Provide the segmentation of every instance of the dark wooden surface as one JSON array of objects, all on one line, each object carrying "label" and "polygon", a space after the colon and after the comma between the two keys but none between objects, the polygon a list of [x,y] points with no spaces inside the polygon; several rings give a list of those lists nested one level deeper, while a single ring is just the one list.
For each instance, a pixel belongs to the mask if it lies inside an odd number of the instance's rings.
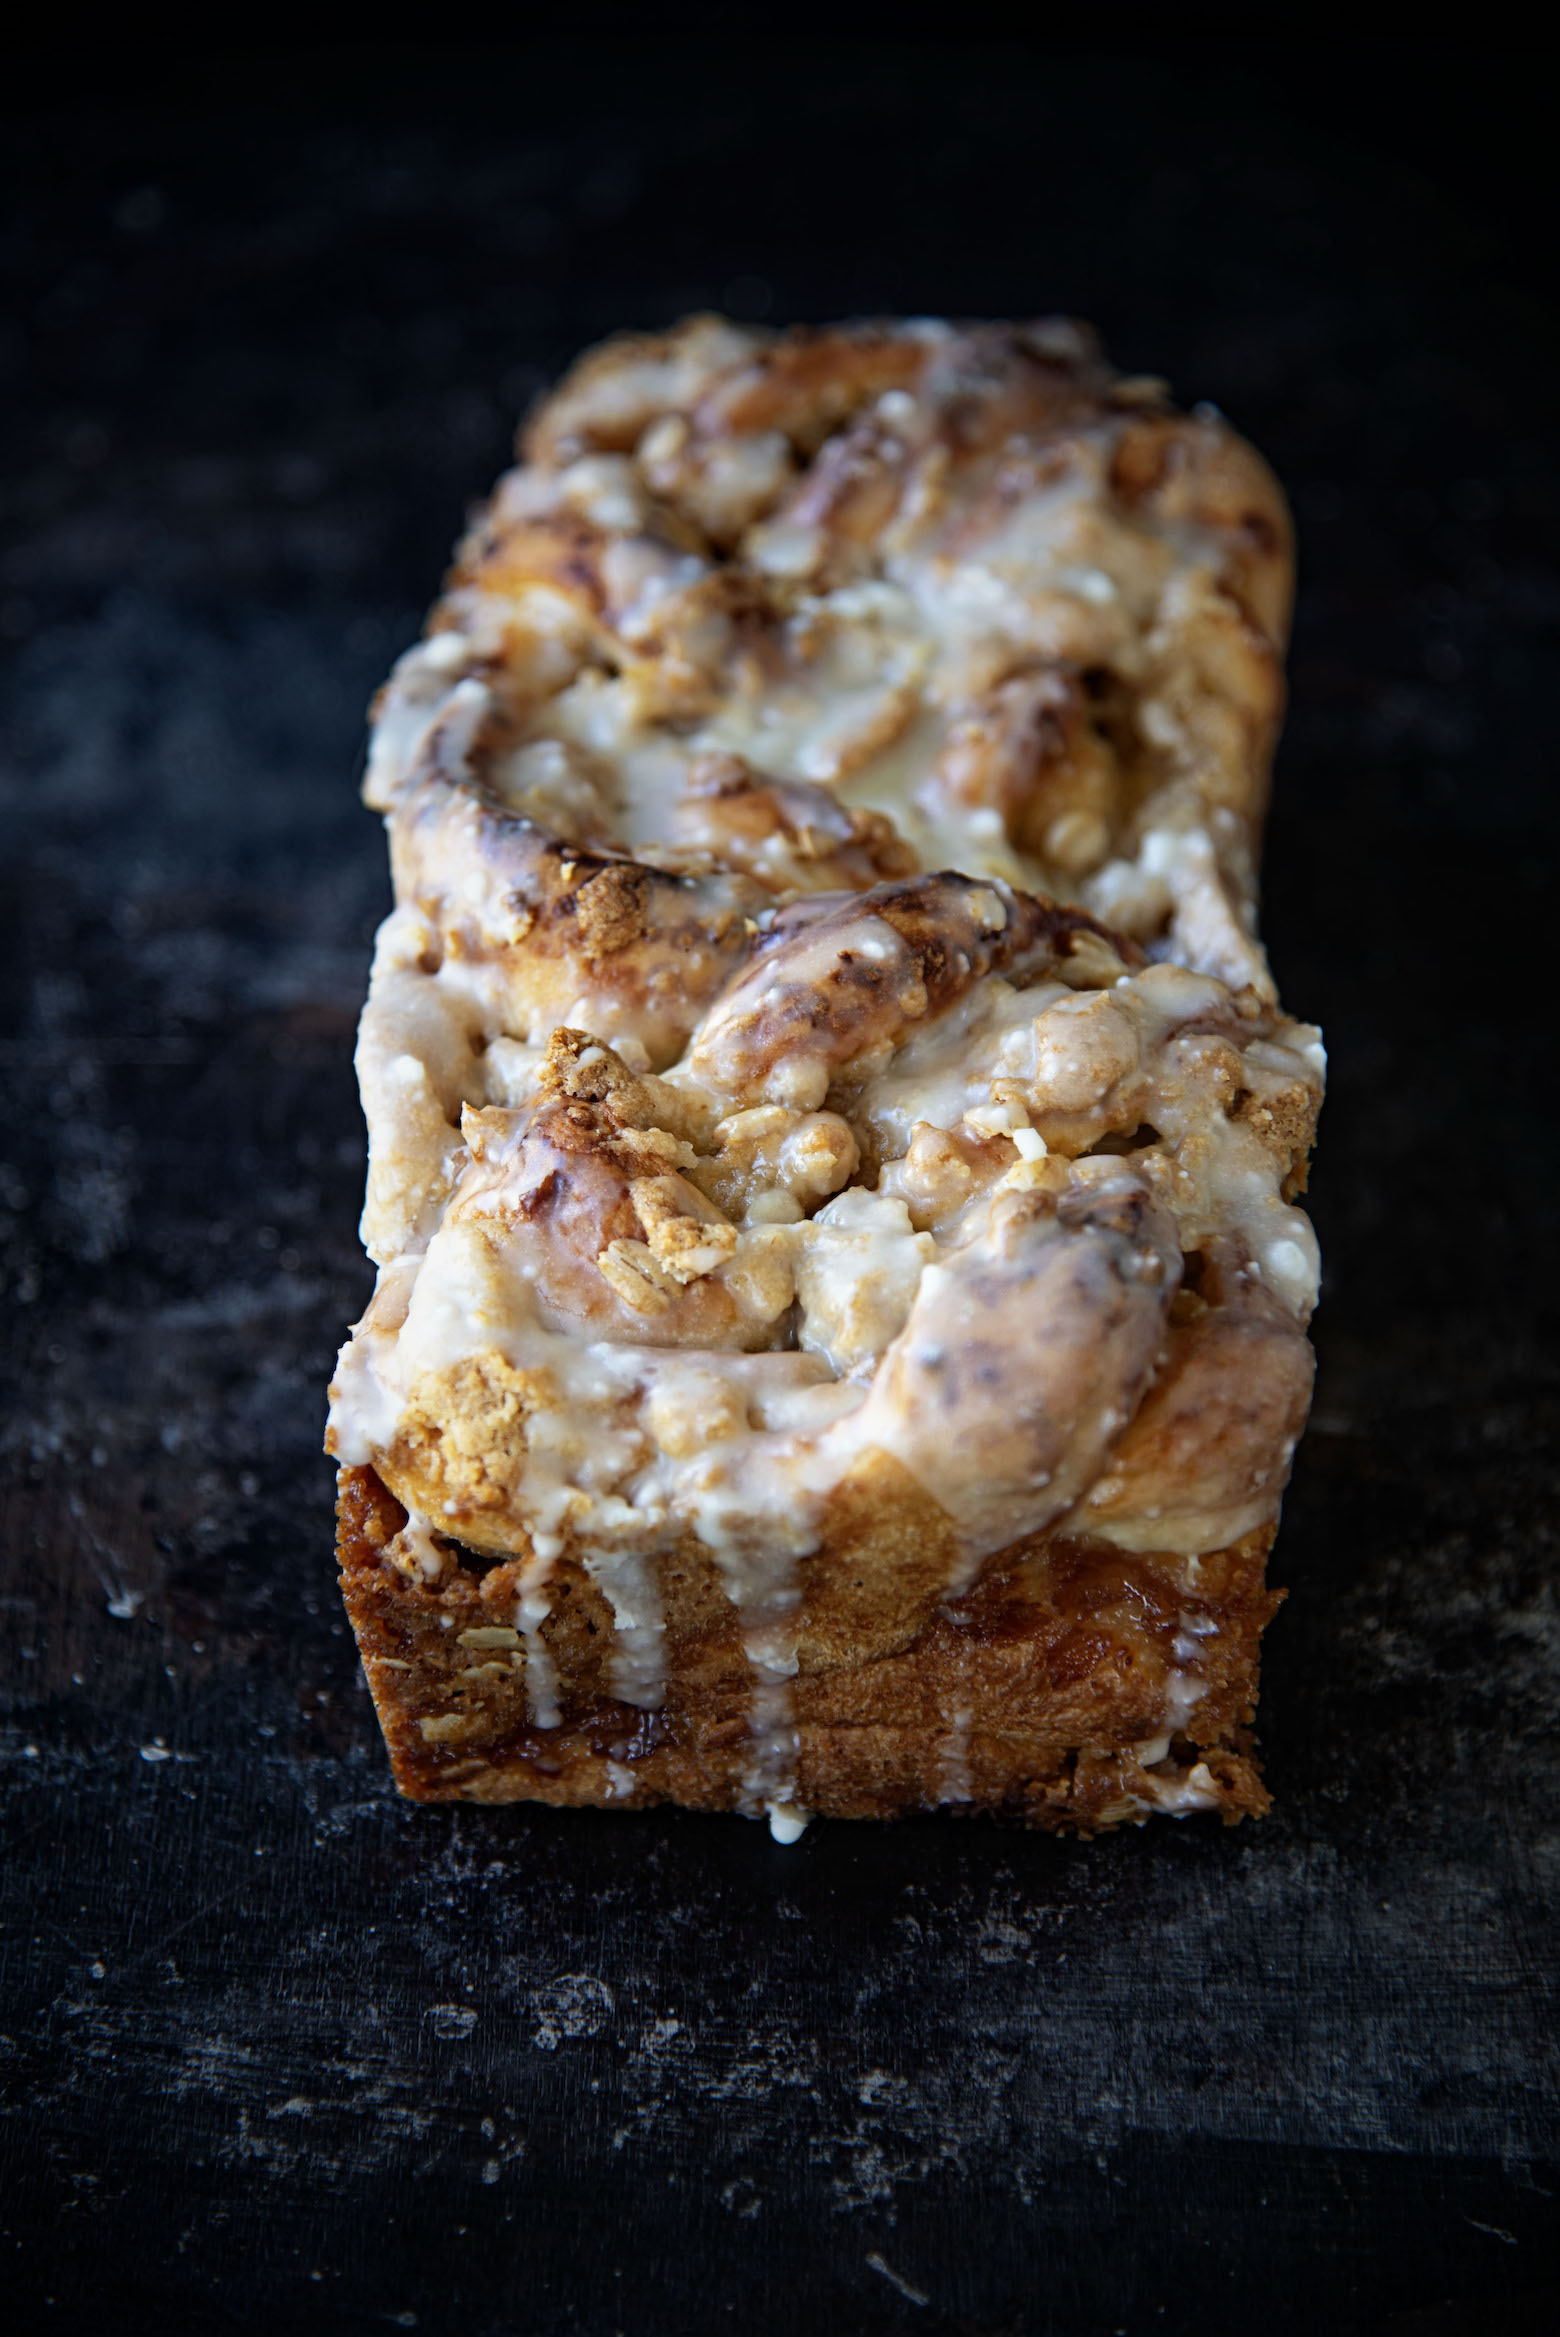
[{"label": "dark wooden surface", "polygon": [[[1557,1944],[1553,713],[1559,501],[1541,199],[1520,66],[1193,47],[1132,62],[956,50],[670,56],[662,49],[249,64],[92,87],[12,122],[4,316],[3,1161],[4,1516],[0,2294],[23,2329],[910,2332],[1512,2331],[1560,2326]],[[750,313],[1073,308],[1101,319],[1119,358],[1219,402],[1268,449],[1296,492],[1304,575],[1266,918],[1288,1000],[1326,1022],[1335,1065],[1313,1198],[1327,1261],[1318,1397],[1280,1541],[1261,1724],[1276,1814],[1228,1834],[1199,1821],[1080,1847],[971,1822],[816,1828],[790,1851],[737,1820],[407,1808],[395,1800],[332,1581],[322,1395],[336,1341],[369,1289],[354,1232],[363,1150],[349,1059],[371,931],[387,900],[381,835],[354,800],[365,698],[416,626],[464,507],[499,467],[514,409],[584,339],[719,300]]]}]

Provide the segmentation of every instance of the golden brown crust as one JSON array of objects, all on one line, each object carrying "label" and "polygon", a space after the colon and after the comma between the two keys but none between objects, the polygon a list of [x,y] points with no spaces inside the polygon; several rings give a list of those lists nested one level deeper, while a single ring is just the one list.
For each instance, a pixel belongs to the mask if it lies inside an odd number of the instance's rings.
[{"label": "golden brown crust", "polygon": [[[793,1689],[798,1804],[815,1815],[882,1818],[937,1808],[1001,1811],[1043,1828],[1091,1833],[1142,1819],[1187,1791],[1230,1823],[1269,1806],[1250,1747],[1259,1634],[1283,1597],[1263,1585],[1271,1527],[1203,1560],[1195,1594],[1179,1580],[1177,1564],[1061,1538],[1000,1554],[965,1599],[941,1604],[939,1569],[921,1565],[926,1595],[918,1628],[875,1633],[860,1614],[834,1621],[819,1607]],[[407,1514],[372,1470],[341,1471],[337,1524],[342,1587],[401,1791],[418,1800],[543,1800],[561,1805],[646,1806],[665,1801],[711,1810],[752,1808],[751,1671],[706,1552],[680,1548],[661,1567],[672,1651],[664,1706],[648,1713],[612,1696],[603,1665],[612,1618],[582,1565],[566,1561],[543,1633],[564,1690],[560,1725],[541,1729],[528,1718],[523,1637],[511,1623],[513,1569],[458,1567],[433,1590],[410,1582],[383,1558]],[[856,1536],[901,1537],[912,1560],[923,1537],[916,1509],[884,1525],[895,1489],[879,1481],[861,1490],[831,1544],[831,1576],[843,1580]],[[1163,1753],[1155,1743],[1161,1683],[1189,1621],[1202,1633],[1208,1687]]]}]

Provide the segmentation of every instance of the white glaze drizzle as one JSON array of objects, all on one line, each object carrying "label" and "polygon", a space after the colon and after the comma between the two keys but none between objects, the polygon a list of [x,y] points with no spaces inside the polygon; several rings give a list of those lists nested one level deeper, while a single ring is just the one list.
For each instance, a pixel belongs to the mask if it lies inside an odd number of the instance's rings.
[{"label": "white glaze drizzle", "polygon": [[938,1800],[940,1805],[970,1801],[972,1794],[968,1754],[972,1715],[970,1708],[958,1705],[947,1715],[948,1728],[939,1745],[939,1785]]},{"label": "white glaze drizzle", "polygon": [[614,1648],[608,1669],[615,1695],[644,1711],[659,1711],[665,1702],[665,1616],[653,1555],[628,1545],[585,1552],[584,1568],[611,1605],[614,1622]]},{"label": "white glaze drizzle", "polygon": [[525,1688],[529,1712],[537,1727],[550,1730],[561,1726],[556,1667],[541,1630],[551,1611],[552,1601],[546,1588],[553,1561],[532,1557],[522,1569],[520,1596],[516,1603],[515,1622],[525,1645]]}]

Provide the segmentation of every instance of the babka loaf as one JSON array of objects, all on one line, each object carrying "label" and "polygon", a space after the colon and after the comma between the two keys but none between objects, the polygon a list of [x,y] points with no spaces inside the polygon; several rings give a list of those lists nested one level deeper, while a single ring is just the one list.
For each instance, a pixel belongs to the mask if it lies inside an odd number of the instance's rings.
[{"label": "babka loaf", "polygon": [[956,1805],[1091,1831],[1152,1813],[1265,1808],[1250,1742],[1268,1553],[1310,1394],[1317,1244],[1298,1206],[1324,1075],[1320,1034],[1281,1012],[1255,927],[1255,879],[1290,597],[1289,521],[1271,474],[1211,409],[1178,414],[1158,380],[1117,376],[1079,325],[878,324],[772,334],[705,317],[589,355],[538,410],[430,619],[378,699],[365,793],[389,827],[396,903],[380,934],[357,1058],[370,1142],[364,1237],[380,1278],[331,1388],[343,1588],[400,1787],[414,1797],[741,1809],[790,1839],[812,1813],[862,1817]]}]

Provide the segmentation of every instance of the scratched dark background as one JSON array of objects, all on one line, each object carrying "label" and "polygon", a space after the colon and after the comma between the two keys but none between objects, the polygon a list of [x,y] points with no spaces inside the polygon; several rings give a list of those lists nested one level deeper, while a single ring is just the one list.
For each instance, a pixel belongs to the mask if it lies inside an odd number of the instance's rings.
[{"label": "scratched dark background", "polygon": [[[0,1351],[4,1380],[0,2291],[13,2329],[884,2333],[1503,2333],[1560,2327],[1555,1224],[1552,779],[1560,510],[1552,250],[1534,59],[1182,45],[1123,59],[981,46],[632,44],[568,50],[123,59],[10,77],[3,243]],[[381,834],[355,801],[364,710],[538,383],[604,329],[714,304],[775,319],[881,309],[1093,315],[1121,361],[1219,403],[1270,452],[1296,496],[1304,571],[1267,888],[1267,930],[1289,1003],[1326,1023],[1335,1066],[1313,1199],[1327,1259],[1316,1411],[1285,1516],[1261,1720],[1275,1815],[1229,1833],[1198,1820],[1080,1847],[975,1822],[815,1828],[790,1851],[736,1819],[407,1808],[395,1800],[334,1587],[322,1396],[336,1342],[370,1287],[354,1238],[363,1149],[349,1056],[372,930],[388,900]]]}]

